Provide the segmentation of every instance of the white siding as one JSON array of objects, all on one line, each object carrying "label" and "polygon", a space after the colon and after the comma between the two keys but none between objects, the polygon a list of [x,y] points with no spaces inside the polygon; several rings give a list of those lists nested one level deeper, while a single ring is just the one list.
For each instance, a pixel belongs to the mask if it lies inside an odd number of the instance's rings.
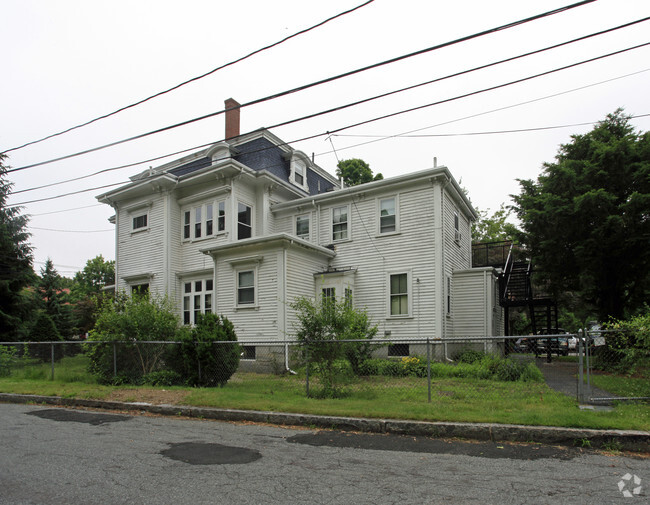
[{"label": "white siding", "polygon": [[292,247],[287,249],[286,255],[287,263],[286,288],[285,296],[282,300],[282,308],[286,307],[286,333],[289,338],[293,338],[295,334],[296,322],[295,311],[291,308],[291,304],[295,302],[298,297],[313,297],[315,293],[315,282],[314,273],[320,272],[326,269],[328,265],[327,260],[319,255],[300,247]]},{"label": "white siding", "polygon": [[[130,283],[123,279],[154,274],[150,281],[143,277],[141,282],[149,282],[151,291],[164,294],[165,283],[164,270],[164,242],[165,212],[164,196],[157,194],[153,194],[145,198],[127,201],[120,204],[116,216],[119,231],[118,242],[119,258],[117,286],[118,290],[129,290]],[[148,228],[141,231],[133,231],[132,224],[133,217],[148,211]]]},{"label": "white siding", "polygon": [[453,300],[454,336],[490,336],[503,334],[503,322],[502,309],[498,304],[498,300],[495,296],[495,289],[496,277],[493,270],[489,268],[481,268],[454,272],[453,279]]},{"label": "white siding", "polygon": [[[367,309],[374,323],[379,324],[379,337],[389,333],[393,338],[434,337],[436,282],[433,217],[435,212],[432,186],[428,185],[423,188],[379,193],[359,199],[350,205],[349,221],[350,225],[349,234],[350,240],[335,244],[336,257],[330,263],[335,268],[356,267],[354,303],[356,307]],[[407,318],[390,318],[388,312],[388,271],[410,273],[411,315]],[[400,233],[382,236],[378,235],[378,215],[377,198],[399,195],[398,214]],[[340,206],[341,202],[320,206],[320,233],[321,245],[331,244],[331,208]]]},{"label": "white siding", "polygon": [[[262,252],[258,262],[239,264],[233,264],[229,262],[242,255],[236,252],[220,255],[217,260],[215,313],[226,315],[233,323],[239,340],[270,339],[284,338],[278,333],[278,306],[277,301],[279,297],[278,286],[278,255],[282,253],[277,248],[275,250]],[[256,269],[256,298],[257,302],[254,307],[236,308],[236,275],[237,269],[248,269]]]}]

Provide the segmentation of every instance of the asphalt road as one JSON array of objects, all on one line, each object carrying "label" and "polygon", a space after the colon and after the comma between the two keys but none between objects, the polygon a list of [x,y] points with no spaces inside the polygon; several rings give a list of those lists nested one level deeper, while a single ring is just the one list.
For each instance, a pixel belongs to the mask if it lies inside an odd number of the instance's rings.
[{"label": "asphalt road", "polygon": [[[472,504],[561,504],[648,503],[650,481],[650,459],[626,455],[605,455],[574,448],[435,440],[424,438],[295,429],[270,426],[108,413],[25,405],[0,404],[0,505],[68,504],[397,504],[463,503]],[[631,498],[624,498],[623,491],[633,493]]]}]

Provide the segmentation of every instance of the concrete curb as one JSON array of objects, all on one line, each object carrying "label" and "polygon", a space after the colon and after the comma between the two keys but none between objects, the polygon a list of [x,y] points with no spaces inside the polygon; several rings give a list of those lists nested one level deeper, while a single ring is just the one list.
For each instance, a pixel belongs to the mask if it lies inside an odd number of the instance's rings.
[{"label": "concrete curb", "polygon": [[47,396],[0,393],[0,402],[26,404],[32,403],[72,407],[82,407],[99,409],[140,411],[167,416],[179,416],[227,421],[245,421],[294,426],[303,426],[374,433],[388,433],[439,438],[459,438],[483,441],[504,442],[530,442],[568,446],[588,446],[592,448],[615,448],[629,451],[650,453],[650,432],[626,430],[604,430],[482,423],[436,422],[344,417],[213,408],[170,405],[155,405],[147,403],[136,403],[78,399]]}]

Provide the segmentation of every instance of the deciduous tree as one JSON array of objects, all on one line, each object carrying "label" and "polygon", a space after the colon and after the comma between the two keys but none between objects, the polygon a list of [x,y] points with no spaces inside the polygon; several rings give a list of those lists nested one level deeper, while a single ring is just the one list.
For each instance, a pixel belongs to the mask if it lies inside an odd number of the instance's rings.
[{"label": "deciduous tree", "polygon": [[344,183],[348,186],[354,186],[356,185],[383,179],[383,175],[379,173],[373,176],[373,173],[368,163],[360,159],[352,158],[354,159],[342,160],[338,163],[336,173],[338,177],[342,178]]}]

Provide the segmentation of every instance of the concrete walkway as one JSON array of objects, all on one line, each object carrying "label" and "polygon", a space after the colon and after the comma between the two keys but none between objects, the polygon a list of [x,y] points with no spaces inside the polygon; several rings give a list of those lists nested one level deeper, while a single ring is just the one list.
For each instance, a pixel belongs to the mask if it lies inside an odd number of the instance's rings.
[{"label": "concrete walkway", "polygon": [[[549,387],[570,397],[577,398],[578,388],[578,363],[559,361],[555,359],[549,364],[544,356],[535,360],[537,366],[541,370],[546,382]],[[612,403],[611,401],[595,401],[590,399],[597,398],[617,398],[617,396],[606,391],[591,385],[591,392],[587,391],[586,381],[585,383],[585,403],[601,405],[608,405]]]}]

